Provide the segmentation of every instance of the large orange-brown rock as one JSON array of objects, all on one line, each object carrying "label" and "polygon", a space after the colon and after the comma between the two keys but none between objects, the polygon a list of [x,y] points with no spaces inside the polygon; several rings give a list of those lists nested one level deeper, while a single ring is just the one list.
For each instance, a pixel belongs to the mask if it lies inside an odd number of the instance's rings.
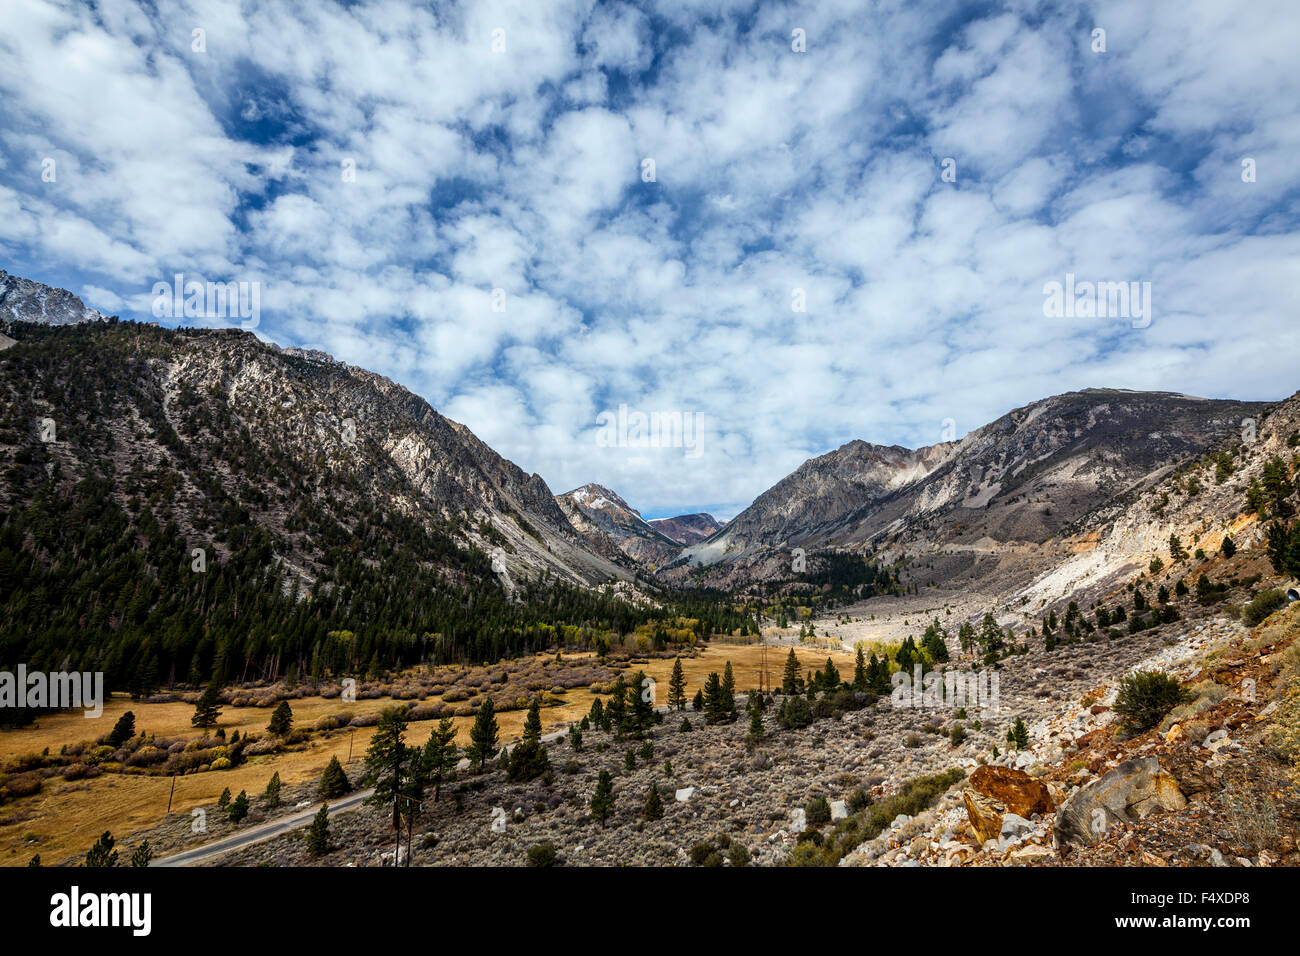
[{"label": "large orange-brown rock", "polygon": [[1003,805],[967,787],[963,790],[962,795],[972,830],[981,844],[989,840],[997,840],[1006,810]]},{"label": "large orange-brown rock", "polygon": [[1011,812],[1028,819],[1035,813],[1042,814],[1053,812],[1055,805],[1046,785],[1021,770],[998,766],[980,766],[969,777],[969,785],[978,792],[1001,803]]}]

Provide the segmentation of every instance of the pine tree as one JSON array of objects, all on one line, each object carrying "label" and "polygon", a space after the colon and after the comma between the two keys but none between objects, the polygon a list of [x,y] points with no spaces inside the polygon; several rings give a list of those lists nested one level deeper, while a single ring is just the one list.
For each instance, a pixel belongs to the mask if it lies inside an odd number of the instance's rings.
[{"label": "pine tree", "polygon": [[441,718],[436,728],[432,731],[423,751],[422,760],[425,776],[434,786],[434,802],[438,800],[442,782],[453,775],[458,761],[458,749],[454,743],[456,732],[453,721],[449,718]]},{"label": "pine tree", "polygon": [[727,660],[725,664],[724,673],[720,683],[721,697],[721,706],[726,717],[731,720],[738,715],[735,694],[735,679],[731,662]]},{"label": "pine tree", "polygon": [[717,672],[711,672],[706,680],[703,690],[703,708],[706,719],[709,723],[716,723],[722,721],[725,717],[727,712],[724,706],[722,683]]},{"label": "pine tree", "polygon": [[330,852],[329,813],[329,803],[324,803],[315,815],[306,835],[307,853],[309,857],[315,858]]},{"label": "pine tree", "polygon": [[267,729],[271,734],[282,737],[288,734],[292,728],[293,720],[292,711],[288,701],[282,701],[276,706]]},{"label": "pine tree", "polygon": [[604,721],[604,717],[602,701],[597,697],[593,702],[589,714],[590,723],[594,726],[599,727],[603,726]]},{"label": "pine tree", "polygon": [[869,687],[869,680],[866,667],[864,651],[862,645],[859,643],[856,649],[854,675],[852,683],[852,687],[855,692],[866,692]]},{"label": "pine tree", "polygon": [[614,804],[612,778],[608,770],[602,770],[599,775],[597,785],[590,802],[591,816],[600,823],[602,830],[612,812]]},{"label": "pine tree", "polygon": [[282,784],[277,770],[268,783],[264,794],[268,808],[274,809],[280,805],[281,801],[281,790]]},{"label": "pine tree", "polygon": [[663,803],[656,783],[652,782],[650,790],[648,794],[643,813],[643,819],[648,822],[656,821],[662,818],[663,814]]},{"label": "pine tree", "polygon": [[610,698],[605,707],[605,717],[607,724],[611,726],[617,738],[621,738],[625,728],[626,693],[627,689],[623,676],[620,674],[616,680]]},{"label": "pine tree", "polygon": [[698,690],[692,702],[692,708],[697,712],[704,710],[704,696],[702,690]]},{"label": "pine tree", "polygon": [[794,695],[801,690],[803,681],[800,675],[800,665],[793,648],[791,648],[785,664],[782,683],[782,692],[786,695]]},{"label": "pine tree", "polygon": [[840,681],[840,675],[831,658],[828,656],[825,667],[819,676],[819,681],[826,692],[833,692],[839,687]]},{"label": "pine tree", "polygon": [[404,737],[407,726],[407,710],[403,707],[392,707],[383,711],[366,753],[363,783],[374,788],[374,794],[365,801],[369,804],[385,808],[390,802],[392,806],[392,827],[397,830],[400,826],[400,796],[404,794],[411,762],[415,759],[415,752],[406,746]]},{"label": "pine tree", "polygon": [[922,646],[933,662],[938,663],[946,663],[949,659],[946,641],[946,635],[937,618],[927,627],[922,640]]},{"label": "pine tree", "polygon": [[764,726],[762,716],[762,706],[757,700],[756,695],[751,695],[750,701],[748,707],[750,718],[750,722],[748,736],[752,743],[761,739],[764,735]]},{"label": "pine tree", "polygon": [[976,643],[976,637],[973,625],[969,621],[963,622],[958,632],[958,638],[961,649],[964,655],[969,655]]},{"label": "pine tree", "polygon": [[498,728],[492,701],[489,697],[482,703],[470,732],[470,745],[466,750],[466,754],[472,762],[477,764],[481,773],[485,768],[486,762],[497,754]]},{"label": "pine tree", "polygon": [[669,691],[668,702],[669,706],[679,711],[684,710],[687,702],[687,697],[685,691],[686,682],[680,657],[676,657],[669,684]]},{"label": "pine tree", "polygon": [[324,800],[334,799],[342,796],[351,791],[352,786],[336,754],[330,760],[322,775],[318,790],[319,797]]},{"label": "pine tree", "polygon": [[215,726],[220,718],[221,710],[219,703],[219,685],[214,681],[208,684],[196,703],[195,711],[192,717],[192,725],[201,729],[205,729]]},{"label": "pine tree", "polygon": [[1225,536],[1221,544],[1220,553],[1226,558],[1230,558],[1234,556],[1236,552],[1236,546],[1230,537]]},{"label": "pine tree", "polygon": [[649,681],[643,671],[639,671],[634,677],[630,702],[625,717],[629,732],[635,736],[640,736],[654,724],[654,705],[651,698]]},{"label": "pine tree", "polygon": [[542,724],[540,718],[540,706],[539,697],[534,696],[527,712],[522,739],[511,749],[507,766],[507,779],[513,782],[520,782],[534,779],[544,774],[550,769],[549,758],[546,747],[541,743]]},{"label": "pine tree", "polygon": [[229,787],[224,788],[217,801],[217,806],[222,809],[228,808],[231,800],[231,793]]},{"label": "pine tree", "polygon": [[86,855],[83,866],[89,868],[97,868],[116,867],[118,863],[118,852],[115,848],[115,840],[110,831],[106,830],[98,839]]},{"label": "pine tree", "polygon": [[239,794],[231,801],[227,810],[228,818],[231,822],[239,823],[247,816],[249,809],[249,800],[245,791],[241,790]]},{"label": "pine tree", "polygon": [[1011,739],[1017,750],[1024,750],[1028,745],[1029,741],[1027,728],[1022,719],[1018,716],[1011,732]]},{"label": "pine tree", "polygon": [[133,712],[127,711],[116,722],[106,741],[107,745],[115,748],[119,748],[135,736],[135,718]]}]

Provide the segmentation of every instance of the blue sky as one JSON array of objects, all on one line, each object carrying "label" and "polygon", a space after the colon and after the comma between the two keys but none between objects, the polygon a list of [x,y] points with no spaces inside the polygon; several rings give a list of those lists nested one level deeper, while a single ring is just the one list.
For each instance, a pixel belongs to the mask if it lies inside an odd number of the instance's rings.
[{"label": "blue sky", "polygon": [[[61,4],[7,0],[0,48],[0,266],[75,291],[101,311],[149,320],[153,283],[172,278],[261,283],[260,335],[283,345],[310,346],[393,377],[560,492],[592,480],[613,488],[649,517],[706,509],[727,518],[802,462],[854,438],[916,447],[976,428],[1016,406],[1075,387],[1109,386],[1276,400],[1300,388],[1298,185],[1300,8],[1288,0],[1253,2],[732,3],[479,2],[468,4],[234,2]],[[1045,317],[1043,286],[1070,273],[1089,281],[1151,283],[1151,319]],[[699,449],[626,447],[598,439],[597,418],[620,407],[701,421]]]}]

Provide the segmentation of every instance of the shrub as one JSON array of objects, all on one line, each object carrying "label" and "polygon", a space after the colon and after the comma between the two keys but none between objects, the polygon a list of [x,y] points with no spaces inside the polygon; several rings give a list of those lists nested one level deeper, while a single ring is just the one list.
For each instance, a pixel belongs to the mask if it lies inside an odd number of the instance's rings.
[{"label": "shrub", "polygon": [[1129,734],[1141,733],[1157,725],[1166,714],[1186,700],[1188,696],[1176,679],[1159,671],[1140,671],[1121,678],[1119,691],[1113,710],[1121,720],[1121,728]]},{"label": "shrub", "polygon": [[7,778],[0,787],[0,798],[17,798],[33,795],[40,791],[42,784],[42,778],[36,772],[30,772],[13,775]]},{"label": "shrub", "polygon": [[831,811],[828,801],[823,797],[817,797],[807,803],[805,807],[805,812],[807,823],[812,826],[821,826],[829,822],[831,817]]},{"label": "shrub", "polygon": [[1249,603],[1242,612],[1242,621],[1253,628],[1279,608],[1285,606],[1287,602],[1284,591],[1277,589],[1267,589],[1258,593]]},{"label": "shrub", "polygon": [[558,858],[558,852],[552,843],[546,842],[531,847],[526,854],[527,865],[531,867],[550,867],[556,865]]},{"label": "shrub", "polygon": [[794,729],[809,726],[813,721],[813,712],[809,703],[803,696],[794,696],[786,699],[780,706],[777,717],[780,726],[787,729]]},{"label": "shrub", "polygon": [[1275,848],[1280,841],[1279,820],[1276,808],[1270,796],[1265,792],[1254,793],[1233,783],[1219,795],[1219,802],[1228,815],[1230,831],[1237,845],[1244,851],[1241,855],[1250,857],[1262,850]]}]

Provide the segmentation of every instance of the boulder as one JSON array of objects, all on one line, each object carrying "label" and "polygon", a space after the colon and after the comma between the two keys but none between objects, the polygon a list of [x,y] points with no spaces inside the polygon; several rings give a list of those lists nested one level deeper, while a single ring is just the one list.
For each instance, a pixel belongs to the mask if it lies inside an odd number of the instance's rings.
[{"label": "boulder", "polygon": [[1014,813],[1009,812],[1004,815],[999,834],[999,847],[1004,850],[1013,845],[1020,842],[1033,831],[1033,824],[1028,820]]},{"label": "boulder", "polygon": [[1018,865],[1037,865],[1052,859],[1055,855],[1053,850],[1047,847],[1035,844],[1030,844],[1011,851],[1007,859],[1012,863]]},{"label": "boulder", "polygon": [[791,820],[790,831],[793,833],[803,833],[807,828],[806,814],[804,808],[797,808],[791,811]]},{"label": "boulder", "polygon": [[692,797],[696,789],[695,787],[687,787],[685,788],[677,789],[675,792],[675,798],[676,802],[686,802]]},{"label": "boulder", "polygon": [[1186,800],[1172,775],[1161,769],[1158,759],[1153,756],[1123,762],[1100,778],[1082,787],[1071,795],[1058,810],[1055,823],[1056,840],[1061,846],[1091,843],[1101,839],[1114,825],[1131,823],[1157,809],[1176,810],[1186,805]]},{"label": "boulder", "polygon": [[848,813],[846,801],[840,800],[830,801],[831,817],[832,822],[838,821],[847,818]]},{"label": "boulder", "polygon": [[974,770],[969,779],[969,786],[979,793],[1004,805],[1007,810],[1021,817],[1028,818],[1036,814],[1051,813],[1056,807],[1046,785],[1023,771],[1009,768],[984,766]]},{"label": "boulder", "polygon": [[1002,804],[987,797],[977,791],[967,788],[963,790],[962,796],[973,831],[981,844],[1000,835],[1005,808]]}]

